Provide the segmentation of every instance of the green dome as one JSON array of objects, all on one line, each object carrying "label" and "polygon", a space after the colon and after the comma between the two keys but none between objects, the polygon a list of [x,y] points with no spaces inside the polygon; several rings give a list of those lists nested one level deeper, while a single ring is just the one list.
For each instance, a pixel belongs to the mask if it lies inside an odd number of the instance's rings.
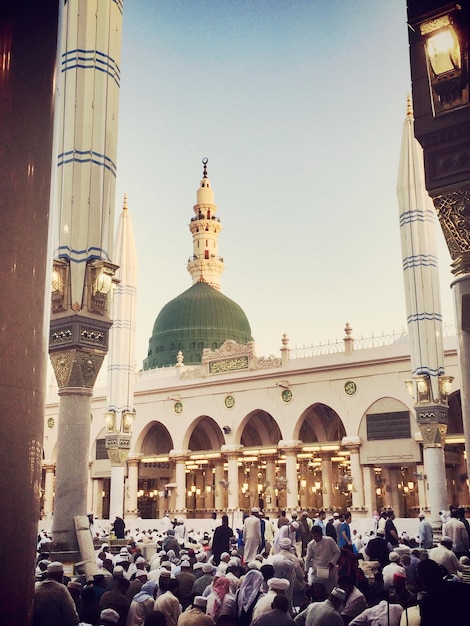
[{"label": "green dome", "polygon": [[149,344],[148,355],[143,364],[144,370],[167,366],[175,365],[178,351],[182,350],[185,365],[200,365],[203,348],[217,349],[228,339],[234,340],[241,345],[253,340],[249,323],[245,314],[239,305],[205,282],[198,282],[164,306],[155,321]]}]

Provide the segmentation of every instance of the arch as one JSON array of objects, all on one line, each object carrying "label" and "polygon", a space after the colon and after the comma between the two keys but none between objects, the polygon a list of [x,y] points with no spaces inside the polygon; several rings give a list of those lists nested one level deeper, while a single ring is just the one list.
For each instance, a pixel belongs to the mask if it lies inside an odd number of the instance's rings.
[{"label": "arch", "polygon": [[148,456],[167,454],[173,449],[173,440],[166,426],[157,421],[152,421],[147,426],[140,434],[135,444],[135,451]]},{"label": "arch", "polygon": [[447,434],[452,435],[463,434],[464,430],[463,425],[461,398],[460,390],[457,390],[450,395],[448,399],[449,410],[448,413],[448,423]]},{"label": "arch", "polygon": [[239,426],[236,436],[238,441],[245,447],[266,446],[277,446],[279,442],[282,438],[282,434],[279,426],[274,418],[268,413],[261,409],[256,409],[248,414],[242,421]]},{"label": "arch", "polygon": [[221,429],[214,419],[206,415],[202,415],[197,418],[191,423],[186,432],[183,441],[183,448],[192,451],[200,451],[219,450],[225,442],[224,436]]},{"label": "arch", "polygon": [[341,419],[334,409],[327,405],[320,403],[315,403],[307,408],[302,414],[298,422],[294,431],[294,439],[298,439],[304,443],[311,443],[319,441],[340,441],[346,434],[346,430]]}]

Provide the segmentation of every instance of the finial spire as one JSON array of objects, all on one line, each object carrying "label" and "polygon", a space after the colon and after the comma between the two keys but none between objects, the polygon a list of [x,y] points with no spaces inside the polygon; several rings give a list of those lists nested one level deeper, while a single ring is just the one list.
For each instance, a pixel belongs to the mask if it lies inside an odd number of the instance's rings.
[{"label": "finial spire", "polygon": [[124,193],[124,199],[123,206],[123,210],[128,210],[128,200],[127,193]]},{"label": "finial spire", "polygon": [[203,178],[207,178],[207,167],[208,159],[209,158],[205,157],[202,159],[203,167],[204,165],[203,174]]},{"label": "finial spire", "polygon": [[412,94],[408,93],[407,98],[407,118],[413,118],[413,108],[411,95]]}]

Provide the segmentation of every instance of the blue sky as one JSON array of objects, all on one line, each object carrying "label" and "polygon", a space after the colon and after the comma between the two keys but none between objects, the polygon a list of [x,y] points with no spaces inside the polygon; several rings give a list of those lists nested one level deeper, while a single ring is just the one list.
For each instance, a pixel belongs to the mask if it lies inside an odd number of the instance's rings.
[{"label": "blue sky", "polygon": [[[185,265],[193,249],[188,227],[202,173],[201,159],[205,156],[223,230],[219,240],[219,253],[226,263],[221,283],[223,293],[241,305],[250,321],[258,355],[277,354],[285,331],[293,348],[342,338],[345,321],[350,321],[356,337],[402,330],[406,323],[396,189],[400,144],[410,83],[405,0],[257,0],[127,0],[124,6],[116,217],[127,192],[139,259],[136,359],[139,368],[145,356],[154,321],[162,306],[192,285]],[[453,325],[450,260],[439,229],[442,303],[445,323]]]}]

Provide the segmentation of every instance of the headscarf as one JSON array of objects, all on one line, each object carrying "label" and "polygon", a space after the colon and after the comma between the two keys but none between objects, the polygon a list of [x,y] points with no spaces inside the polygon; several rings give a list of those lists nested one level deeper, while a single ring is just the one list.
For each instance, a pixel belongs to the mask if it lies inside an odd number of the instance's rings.
[{"label": "headscarf", "polygon": [[224,598],[229,591],[231,582],[227,577],[222,576],[222,577],[216,579],[213,584],[213,592],[215,596],[214,607],[214,618],[217,617],[221,609]]},{"label": "headscarf", "polygon": [[263,576],[259,570],[255,569],[250,569],[244,577],[238,593],[237,606],[237,610],[238,616],[241,616],[243,610],[246,614],[259,594],[261,586],[263,582]]},{"label": "headscarf", "polygon": [[149,580],[143,584],[140,591],[133,597],[132,601],[140,603],[145,602],[150,596],[153,600],[153,595],[155,590],[157,586],[157,582],[154,580]]}]

